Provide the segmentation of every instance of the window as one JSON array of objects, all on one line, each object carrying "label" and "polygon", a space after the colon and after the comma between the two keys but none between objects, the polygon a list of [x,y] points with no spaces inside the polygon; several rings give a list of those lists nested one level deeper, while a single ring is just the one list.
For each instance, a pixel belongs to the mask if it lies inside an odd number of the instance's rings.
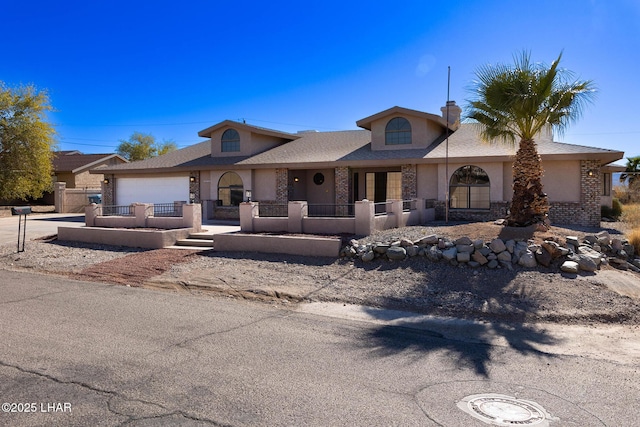
[{"label": "window", "polygon": [[456,170],[452,175],[450,181],[450,208],[459,209],[490,209],[490,185],[489,178],[485,171],[477,166],[467,165]]},{"label": "window", "polygon": [[401,117],[397,117],[390,120],[387,124],[385,131],[385,145],[392,145],[411,144],[411,126],[408,120]]},{"label": "window", "polygon": [[221,177],[218,183],[218,199],[221,206],[238,206],[243,200],[243,184],[241,179],[235,172],[226,172]]},{"label": "window", "polygon": [[611,177],[611,173],[603,173],[602,178],[603,176],[603,187],[602,196],[611,196],[611,181],[612,181]]},{"label": "window", "polygon": [[365,175],[366,188],[365,189],[365,197],[369,200],[377,203],[384,202],[388,199],[402,199],[402,172],[370,172]]},{"label": "window", "polygon": [[240,151],[240,137],[238,133],[235,129],[227,129],[223,134],[221,140],[221,152],[236,152]]}]

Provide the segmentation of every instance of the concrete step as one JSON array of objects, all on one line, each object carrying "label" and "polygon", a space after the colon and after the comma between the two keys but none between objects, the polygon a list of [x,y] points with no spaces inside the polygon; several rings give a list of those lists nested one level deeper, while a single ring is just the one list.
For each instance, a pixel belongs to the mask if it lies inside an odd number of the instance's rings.
[{"label": "concrete step", "polygon": [[184,246],[203,247],[212,248],[213,246],[213,240],[211,239],[201,239],[191,238],[192,237],[185,239],[181,239],[176,242],[176,246]]},{"label": "concrete step", "polygon": [[189,239],[209,240],[213,240],[214,236],[213,233],[209,232],[198,232],[196,233],[191,233],[188,238]]},{"label": "concrete step", "polygon": [[168,246],[164,248],[167,249],[175,249],[188,250],[203,251],[212,250],[213,248],[214,247],[189,246],[178,245],[174,245],[172,246]]}]

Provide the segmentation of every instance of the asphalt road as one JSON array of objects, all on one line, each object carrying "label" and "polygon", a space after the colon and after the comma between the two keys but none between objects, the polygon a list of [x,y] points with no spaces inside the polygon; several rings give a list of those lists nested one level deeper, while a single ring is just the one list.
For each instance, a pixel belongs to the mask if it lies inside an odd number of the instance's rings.
[{"label": "asphalt road", "polygon": [[590,356],[556,354],[537,350],[539,344],[551,349],[557,338],[548,332],[504,325],[490,325],[493,332],[502,335],[504,344],[494,345],[477,339],[484,333],[481,325],[458,338],[400,323],[391,324],[324,316],[283,307],[262,305],[231,299],[205,297],[66,280],[58,277],[18,272],[0,271],[0,403],[0,425],[23,426],[70,425],[319,426],[487,426],[455,406],[469,394],[498,393],[538,403],[550,414],[549,426],[638,426],[640,379],[638,364],[627,364]]}]

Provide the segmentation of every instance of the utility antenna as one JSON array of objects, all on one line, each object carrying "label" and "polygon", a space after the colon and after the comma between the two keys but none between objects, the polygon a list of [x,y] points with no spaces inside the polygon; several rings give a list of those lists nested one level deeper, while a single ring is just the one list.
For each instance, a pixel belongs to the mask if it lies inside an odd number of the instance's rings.
[{"label": "utility antenna", "polygon": [[448,225],[449,219],[449,206],[450,202],[449,185],[448,161],[449,153],[449,115],[450,81],[450,66],[448,66],[447,87],[446,116],[446,132],[445,155],[445,184],[446,188],[445,193],[445,221]]}]

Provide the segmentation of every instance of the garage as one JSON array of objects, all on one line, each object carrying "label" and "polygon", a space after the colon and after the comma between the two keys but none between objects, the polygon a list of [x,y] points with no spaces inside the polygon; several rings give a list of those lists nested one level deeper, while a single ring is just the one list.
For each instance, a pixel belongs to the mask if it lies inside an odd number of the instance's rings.
[{"label": "garage", "polygon": [[130,178],[120,178],[116,179],[116,189],[115,193],[116,205],[128,205],[135,202],[144,203],[171,203],[177,201],[189,201],[189,176],[175,176],[173,177],[152,177]]}]

